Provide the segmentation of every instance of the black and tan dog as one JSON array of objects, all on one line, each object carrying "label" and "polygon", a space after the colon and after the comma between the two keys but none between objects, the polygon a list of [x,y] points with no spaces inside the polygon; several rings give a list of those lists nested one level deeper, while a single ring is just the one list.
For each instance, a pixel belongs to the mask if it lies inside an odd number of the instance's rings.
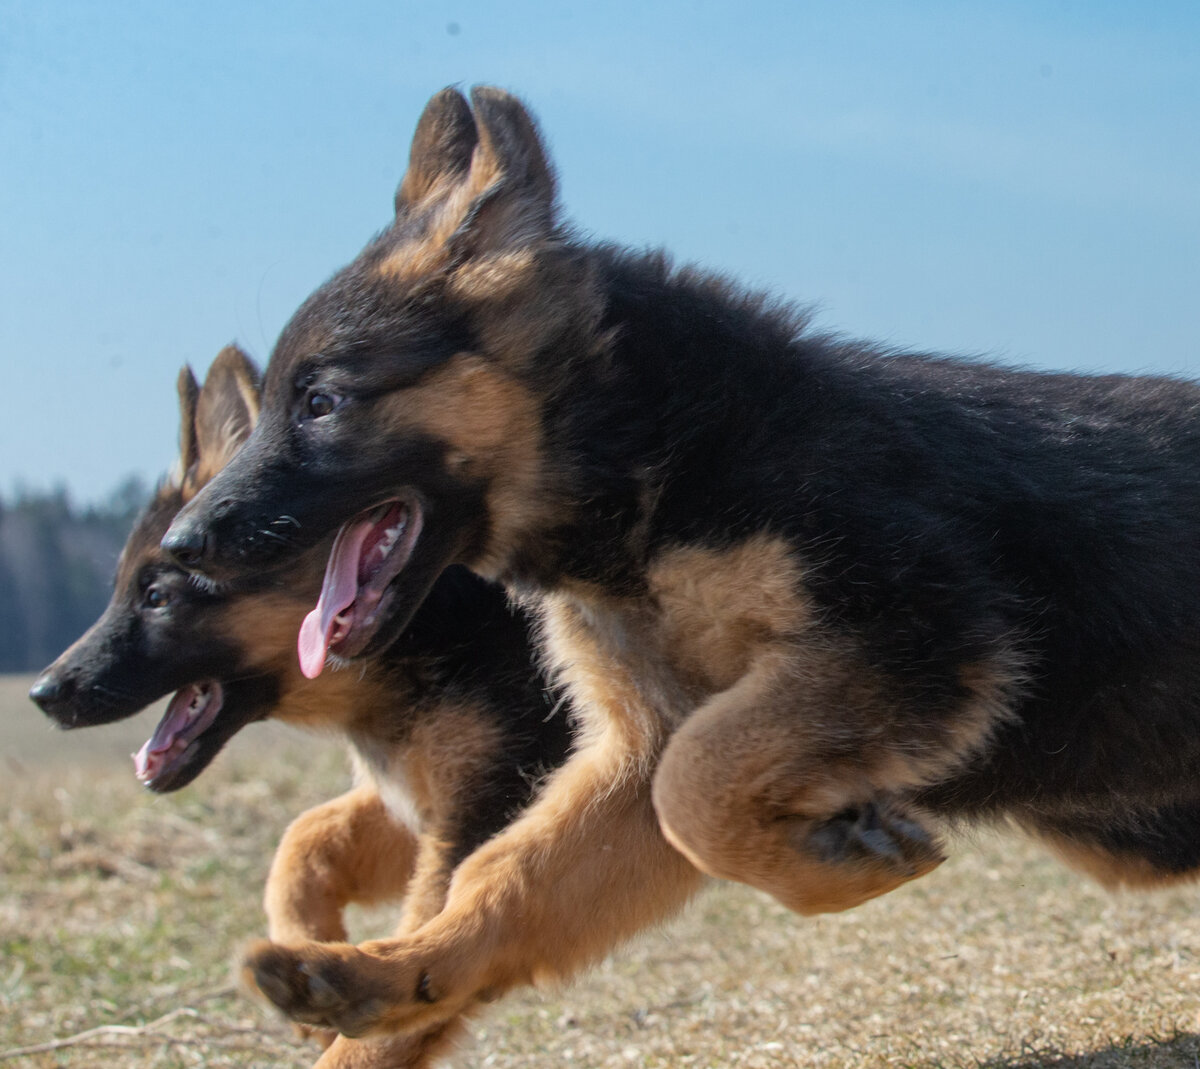
[{"label": "black and tan dog", "polygon": [[[379,651],[404,627],[443,568],[456,561],[505,584],[540,612],[547,658],[583,717],[582,742],[525,815],[458,866],[445,910],[408,937],[362,945],[258,946],[248,962],[262,988],[293,1017],[359,1034],[442,1021],[483,992],[572,969],[687,896],[702,872],[759,886],[798,912],[846,909],[931,870],[942,858],[935,825],[942,817],[1014,820],[1108,883],[1148,884],[1196,874],[1200,865],[1200,387],[1168,379],[1036,374],[950,359],[894,354],[813,333],[797,314],[661,258],[582,242],[558,222],[554,181],[532,119],[511,95],[481,88],[468,101],[451,89],[433,98],[420,121],[390,227],[304,304],[282,335],[265,376],[262,418],[244,448],[177,518],[163,544],[182,563],[222,583],[278,563],[341,528],[316,639],[347,658]],[[402,527],[383,555],[355,551]]]},{"label": "black and tan dog", "polygon": [[[98,622],[35,681],[31,695],[62,727],[77,728],[126,718],[166,693],[176,691],[152,737],[135,757],[137,777],[154,792],[174,791],[192,781],[245,724],[270,717],[312,728],[335,729],[349,737],[362,782],[347,794],[303,814],[288,829],[274,859],[265,897],[271,938],[285,942],[344,939],[343,907],[406,896],[401,930],[414,929],[440,909],[454,865],[513,818],[529,800],[540,777],[565,759],[569,736],[565,712],[555,709],[532,662],[527,620],[507,603],[503,591],[460,568],[446,571],[388,654],[360,670],[304,678],[297,662],[296,633],[317,595],[327,546],[279,572],[255,577],[230,591],[195,583],[158,545],[176,511],[237,451],[258,414],[258,376],[247,358],[232,346],[219,355],[200,390],[188,368],[180,376],[182,458],[177,473],[162,485],[134,528],[120,559],[112,601]],[[449,1045],[455,1030],[439,1027],[420,1037],[366,1049],[339,1042],[321,1064],[421,1067]]]}]

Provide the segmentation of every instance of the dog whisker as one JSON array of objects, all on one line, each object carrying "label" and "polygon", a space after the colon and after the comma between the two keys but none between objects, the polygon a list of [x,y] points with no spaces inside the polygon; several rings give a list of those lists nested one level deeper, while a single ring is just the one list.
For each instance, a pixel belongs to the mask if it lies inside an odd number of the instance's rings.
[{"label": "dog whisker", "polygon": [[188,582],[195,587],[205,593],[215,595],[221,594],[226,590],[225,586],[214,579],[202,573],[196,572],[191,572],[188,576]]},{"label": "dog whisker", "polygon": [[259,528],[256,534],[272,540],[289,547],[295,545],[294,539],[280,533],[263,528]]}]

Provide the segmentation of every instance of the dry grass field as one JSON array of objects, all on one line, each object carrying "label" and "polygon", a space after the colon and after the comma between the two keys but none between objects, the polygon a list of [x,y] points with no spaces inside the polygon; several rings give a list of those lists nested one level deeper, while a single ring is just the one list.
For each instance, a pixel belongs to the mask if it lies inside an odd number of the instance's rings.
[{"label": "dry grass field", "polygon": [[[679,921],[636,942],[569,988],[506,999],[478,1024],[462,1065],[496,1067],[913,1067],[1198,1069],[1200,1065],[1200,889],[1183,888],[1147,896],[1109,896],[1064,870],[1021,839],[989,837],[956,844],[952,860],[924,880],[848,914],[804,920],[743,887],[714,887]],[[127,755],[150,730],[153,717],[84,733],[57,734],[23,697],[28,680],[0,680],[0,1066],[304,1067],[315,1059],[280,1020],[246,1000],[232,987],[230,966],[240,945],[263,928],[258,897],[272,848],[289,817],[346,786],[346,765],[338,747],[268,727],[247,730],[198,783],[170,798],[152,797],[135,785]],[[386,931],[388,913],[355,916],[360,936]]]}]

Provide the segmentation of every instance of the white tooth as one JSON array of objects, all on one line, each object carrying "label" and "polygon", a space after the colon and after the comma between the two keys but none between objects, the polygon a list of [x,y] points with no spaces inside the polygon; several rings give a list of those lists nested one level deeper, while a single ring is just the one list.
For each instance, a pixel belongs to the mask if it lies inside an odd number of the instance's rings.
[{"label": "white tooth", "polygon": [[386,557],[394,547],[403,529],[403,524],[386,530],[383,538],[377,546],[377,551],[381,558]]}]

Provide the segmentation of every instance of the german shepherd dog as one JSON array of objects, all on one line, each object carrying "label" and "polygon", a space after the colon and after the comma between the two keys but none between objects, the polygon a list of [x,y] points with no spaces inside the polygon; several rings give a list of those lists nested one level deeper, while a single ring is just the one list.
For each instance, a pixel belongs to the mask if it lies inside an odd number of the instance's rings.
[{"label": "german shepherd dog", "polygon": [[[458,865],[444,910],[405,937],[362,944],[257,945],[246,962],[260,987],[293,1018],[357,1035],[430,1025],[487,992],[571,969],[689,895],[701,872],[754,885],[800,913],[847,909],[930,871],[941,861],[944,820],[1011,820],[1109,884],[1156,884],[1200,872],[1200,387],[1171,379],[1034,373],[942,357],[892,353],[814,332],[796,312],[664,258],[582,241],[559,222],[554,179],[532,117],[512,95],[484,88],[435,95],[420,119],[391,225],[301,307],[281,336],[265,374],[262,417],[242,450],[177,516],[162,544],[180,563],[221,583],[241,579],[342,531],[327,567],[341,590],[329,646],[344,658],[377,654],[406,625],[444,567],[457,562],[504,584],[539,614],[544,655],[581,717],[580,743],[522,816]],[[381,558],[356,553],[357,540],[403,524],[404,532]],[[286,516],[287,540],[270,536]]]},{"label": "german shepherd dog", "polygon": [[[135,758],[137,776],[151,791],[175,791],[193,780],[243,725],[269,717],[311,728],[335,729],[347,735],[361,775],[359,787],[302,815],[288,828],[275,857],[264,898],[271,937],[282,942],[346,939],[341,910],[351,902],[365,903],[406,896],[401,931],[417,927],[441,908],[453,867],[526,806],[540,777],[565,759],[569,736],[565,711],[556,710],[531,659],[528,622],[497,587],[460,568],[444,572],[403,634],[386,654],[357,670],[303,678],[296,654],[296,632],[317,594],[327,545],[274,574],[256,576],[231,591],[194,582],[158,545],[176,511],[238,450],[258,415],[258,374],[244,354],[231,346],[216,358],[202,389],[186,367],[179,379],[182,421],[180,465],[140,516],[120,558],[112,601],[99,621],[36,680],[30,695],[63,727],[74,728],[120,720],[175,689],[162,720]],[[421,1067],[451,1043],[456,1029],[440,1027],[420,1036],[361,1051],[343,1041],[328,1053],[329,1064]]]}]

